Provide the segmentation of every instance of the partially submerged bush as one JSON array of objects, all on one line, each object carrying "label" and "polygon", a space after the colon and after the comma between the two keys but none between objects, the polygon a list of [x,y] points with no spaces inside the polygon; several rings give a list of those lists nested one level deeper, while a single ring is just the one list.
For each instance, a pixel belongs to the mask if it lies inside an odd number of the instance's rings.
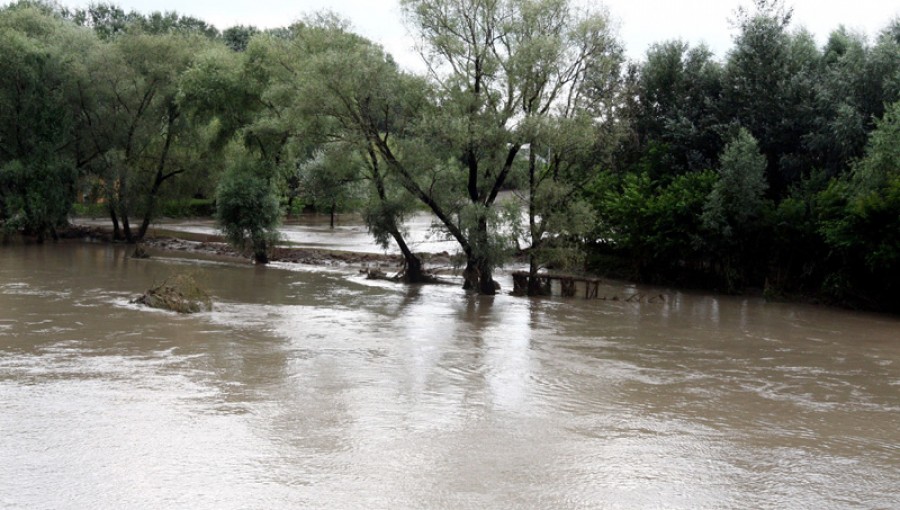
[{"label": "partially submerged bush", "polygon": [[192,276],[183,274],[169,277],[161,284],[149,290],[132,302],[154,308],[163,309],[186,314],[212,310],[212,301],[208,293],[200,287]]},{"label": "partially submerged bush", "polygon": [[216,216],[218,223],[228,242],[238,250],[251,252],[255,263],[268,264],[268,254],[277,241],[281,212],[276,188],[270,174],[271,170],[265,162],[256,160],[247,155],[235,157],[219,182],[216,198],[217,205]]}]

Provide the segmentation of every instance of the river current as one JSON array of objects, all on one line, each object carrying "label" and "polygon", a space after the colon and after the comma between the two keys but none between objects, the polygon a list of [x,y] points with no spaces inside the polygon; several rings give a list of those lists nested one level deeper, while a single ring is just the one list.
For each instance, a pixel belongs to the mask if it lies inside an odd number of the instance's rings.
[{"label": "river current", "polygon": [[[567,509],[884,509],[900,507],[900,319],[820,307],[608,284],[600,292],[605,297],[663,293],[665,302],[639,302],[470,296],[455,285],[415,287],[370,281],[350,271],[296,266],[255,267],[235,262],[158,256],[148,260],[129,259],[125,248],[75,243],[57,245],[0,247],[0,508],[5,509],[279,509]],[[214,295],[214,311],[183,317],[130,304],[129,300],[173,273],[190,272]]]}]

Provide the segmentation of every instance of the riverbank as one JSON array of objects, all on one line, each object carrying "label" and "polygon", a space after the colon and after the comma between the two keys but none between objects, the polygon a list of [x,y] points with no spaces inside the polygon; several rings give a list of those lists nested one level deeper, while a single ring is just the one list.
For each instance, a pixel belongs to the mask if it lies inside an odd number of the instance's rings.
[{"label": "riverbank", "polygon": [[[270,262],[346,269],[388,278],[399,274],[403,267],[402,255],[373,251],[371,246],[363,245],[360,251],[337,249],[333,246],[347,247],[369,235],[353,224],[340,226],[354,233],[349,237],[346,230],[335,230],[333,236],[340,238],[339,242],[331,244],[322,242],[328,231],[319,231],[321,226],[313,222],[306,228],[317,229],[314,246],[297,245],[295,241],[285,241],[273,250],[270,257]],[[699,281],[678,283],[641,280],[618,270],[624,263],[618,265],[607,260],[607,271],[595,267],[587,274],[612,282],[618,282],[626,286],[647,286],[673,292],[692,292],[717,295],[733,295],[762,299],[769,302],[805,304],[837,309],[863,311],[897,315],[898,311],[891,303],[860,299],[853,301],[834,301],[821,294],[806,292],[773,292],[769,289],[749,288],[738,294],[722,292]],[[152,227],[141,244],[150,256],[159,253],[189,253],[193,256],[220,258],[251,263],[250,257],[232,248],[216,233],[209,220],[199,219],[191,223],[201,224],[202,228],[194,231],[185,229],[180,223],[162,224]],[[69,228],[59,232],[62,239],[85,239],[95,242],[113,243],[111,229],[104,225],[75,221]],[[426,271],[438,277],[454,276],[458,274],[459,264],[449,252],[417,252]],[[518,259],[500,272],[524,268],[526,261]],[[420,221],[414,234],[420,237],[427,224]],[[287,239],[298,239],[294,231]]]},{"label": "riverbank", "polygon": [[[270,258],[270,262],[356,269],[360,271],[380,271],[389,276],[400,271],[403,265],[403,257],[397,254],[347,251],[324,248],[303,247],[284,244],[273,249]],[[157,227],[150,230],[150,234],[139,244],[151,257],[155,252],[184,253],[204,256],[221,257],[244,261],[251,264],[251,258],[230,246],[222,237],[216,234],[186,232]],[[93,242],[114,243],[111,229],[94,225],[85,225],[75,223],[60,233],[61,239],[81,239]],[[445,251],[438,253],[418,253],[426,270],[434,274],[450,274],[455,268],[451,255]]]}]

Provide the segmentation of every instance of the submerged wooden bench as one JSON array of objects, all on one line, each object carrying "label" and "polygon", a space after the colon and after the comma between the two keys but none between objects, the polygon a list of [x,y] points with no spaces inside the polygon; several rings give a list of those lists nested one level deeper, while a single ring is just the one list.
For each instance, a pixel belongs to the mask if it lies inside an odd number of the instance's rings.
[{"label": "submerged wooden bench", "polygon": [[[569,297],[580,297],[586,299],[598,299],[600,278],[586,277],[562,274],[540,273],[536,275],[541,295]],[[527,295],[528,289],[529,271],[517,271],[512,274],[513,280],[513,294],[520,295]]]},{"label": "submerged wooden bench", "polygon": [[[598,294],[601,280],[597,278],[563,274],[539,273],[536,277],[538,281],[539,295],[546,296],[576,297],[586,299],[596,299],[612,301],[620,301],[630,303],[664,303],[668,300],[664,294],[647,294],[640,292],[623,296],[614,295],[610,296]],[[513,280],[513,294],[523,296],[528,295],[528,287],[529,271],[517,271],[512,274]]]}]

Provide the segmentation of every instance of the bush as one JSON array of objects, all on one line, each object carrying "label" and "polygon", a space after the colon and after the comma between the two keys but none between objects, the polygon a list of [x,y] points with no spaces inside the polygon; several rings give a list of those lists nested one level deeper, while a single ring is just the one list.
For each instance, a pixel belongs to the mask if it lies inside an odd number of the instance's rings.
[{"label": "bush", "polygon": [[255,262],[264,264],[268,262],[268,252],[278,239],[277,228],[280,222],[281,214],[277,192],[273,182],[267,176],[268,166],[264,163],[245,155],[234,160],[226,170],[217,188],[216,203],[216,217],[220,227],[228,242],[238,249],[251,252]]}]

